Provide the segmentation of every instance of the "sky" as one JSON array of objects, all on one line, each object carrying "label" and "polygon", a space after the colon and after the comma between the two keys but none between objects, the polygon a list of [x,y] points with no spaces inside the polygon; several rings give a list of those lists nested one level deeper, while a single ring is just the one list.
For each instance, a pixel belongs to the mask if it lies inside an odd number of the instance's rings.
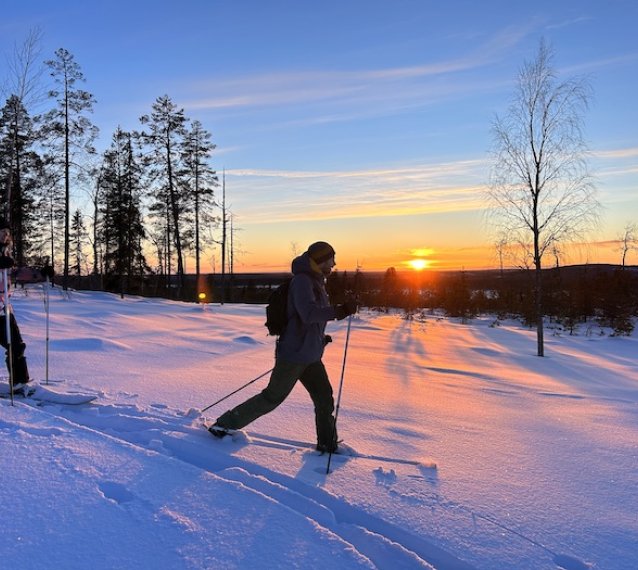
[{"label": "sky", "polygon": [[[535,356],[536,332],[516,321],[484,316],[463,323],[436,313],[407,320],[400,315],[363,311],[348,320],[327,323],[332,339],[323,359],[336,395],[342,386],[337,428],[346,455],[334,456],[327,474],[327,457],[311,449],[316,440],[312,401],[299,383],[282,405],[231,438],[214,439],[203,426],[265,387],[268,375],[231,394],[272,367],[274,338],[265,335],[263,305],[195,304],[103,293],[50,290],[49,328],[40,284],[15,291],[11,301],[27,346],[27,358],[36,389],[33,399],[0,399],[0,471],[2,479],[0,567],[24,570],[146,568],[161,570],[273,570],[337,568],[341,570],[634,570],[638,543],[638,439],[637,336],[615,337],[594,322],[580,323],[572,336],[555,323],[548,323],[545,358]],[[51,392],[96,395],[86,406],[51,403]]]},{"label": "sky", "polygon": [[[434,2],[421,0],[323,2],[215,0],[95,2],[36,0],[11,4],[0,23],[0,53],[8,54],[37,26],[43,31],[43,59],[49,59],[60,46],[70,51],[85,74],[87,88],[97,99],[92,120],[102,129],[97,148],[106,149],[117,126],[134,130],[157,98],[166,95],[212,133],[216,148],[212,165],[226,176],[227,200],[235,220],[235,271],[288,271],[292,256],[317,239],[331,242],[337,252],[337,270],[382,270],[392,266],[403,269],[412,259],[427,259],[429,267],[443,269],[497,267],[482,191],[490,179],[493,117],[506,111],[521,66],[535,57],[542,37],[553,47],[558,78],[585,76],[595,94],[585,117],[585,138],[590,150],[589,163],[603,208],[600,225],[581,245],[565,250],[563,263],[620,262],[617,240],[627,223],[638,222],[638,113],[633,96],[638,90],[638,42],[634,29],[638,6],[633,0],[508,2],[499,0]],[[218,250],[204,260],[211,272],[220,268]],[[0,82],[6,75],[6,61],[0,59]],[[638,263],[638,252],[632,252],[627,263]]]}]

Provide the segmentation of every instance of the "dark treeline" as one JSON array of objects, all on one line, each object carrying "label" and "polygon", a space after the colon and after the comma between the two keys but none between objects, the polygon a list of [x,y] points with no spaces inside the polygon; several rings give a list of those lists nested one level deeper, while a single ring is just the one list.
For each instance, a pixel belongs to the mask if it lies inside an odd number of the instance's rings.
[{"label": "dark treeline", "polygon": [[[534,274],[532,270],[434,272],[415,275],[407,273],[398,274],[389,270],[361,288],[361,300],[364,305],[382,310],[400,307],[408,317],[428,309],[441,309],[449,316],[470,319],[480,314],[491,314],[503,318],[518,318],[531,327],[535,321],[534,304]],[[561,267],[543,270],[545,286],[542,302],[544,315],[572,331],[580,324],[595,319],[599,324],[613,328],[616,334],[630,334],[633,329],[633,318],[638,316],[638,267],[625,267],[606,265],[586,265]],[[369,280],[365,277],[361,280],[365,283]]]},{"label": "dark treeline", "polygon": [[[356,294],[362,306],[382,312],[399,309],[408,319],[435,309],[441,309],[449,316],[470,319],[480,314],[492,314],[499,318],[517,318],[531,327],[534,322],[534,274],[532,270],[500,270],[433,272],[399,272],[392,267],[385,272],[335,272],[328,278],[328,289],[333,303],[342,302],[346,295]],[[543,301],[544,315],[571,332],[580,324],[594,321],[602,326],[611,327],[617,335],[632,334],[633,320],[638,314],[638,266],[584,265],[544,269],[545,286]],[[250,303],[266,303],[272,290],[286,278],[285,274],[240,274],[234,276],[232,284],[226,284],[226,299],[233,302]],[[220,276],[208,275],[197,282],[192,278],[188,280],[192,299],[203,292],[206,301],[220,302],[222,287]]]},{"label": "dark treeline", "polygon": [[[517,318],[530,327],[535,321],[534,310],[534,270],[499,270],[428,272],[400,272],[391,268],[384,272],[334,272],[328,279],[328,290],[334,303],[343,302],[347,295],[356,295],[362,306],[382,312],[398,310],[407,318],[416,318],[436,309],[444,311],[447,316],[470,319],[481,314],[490,314],[498,318]],[[544,291],[543,303],[545,316],[572,332],[581,324],[592,322],[612,328],[617,335],[632,334],[634,318],[638,316],[638,266],[593,265],[569,266],[543,270],[547,285]],[[229,302],[242,303],[266,303],[270,294],[288,275],[283,273],[265,273],[261,274],[236,274],[225,280],[219,275],[186,275],[182,296],[192,301],[211,303]],[[131,293],[153,296],[168,296],[163,279],[153,275],[129,283]],[[73,282],[74,287],[101,289],[91,275]],[[107,290],[118,284],[116,279],[110,288],[108,282],[104,284]],[[174,278],[171,290],[176,291],[177,284]]]},{"label": "dark treeline", "polygon": [[[408,317],[427,309],[441,309],[449,316],[470,319],[480,314],[491,314],[503,318],[519,318],[530,327],[535,323],[534,300],[534,274],[533,270],[434,272],[415,275],[406,273],[399,275],[389,270],[381,277],[377,277],[376,282],[362,287],[361,300],[364,305],[384,310],[391,307],[402,309]],[[623,267],[607,265],[586,265],[561,267],[543,270],[545,285],[542,302],[544,315],[572,331],[580,324],[595,319],[599,324],[613,328],[616,334],[630,334],[633,329],[633,317],[638,316],[638,267]]]}]

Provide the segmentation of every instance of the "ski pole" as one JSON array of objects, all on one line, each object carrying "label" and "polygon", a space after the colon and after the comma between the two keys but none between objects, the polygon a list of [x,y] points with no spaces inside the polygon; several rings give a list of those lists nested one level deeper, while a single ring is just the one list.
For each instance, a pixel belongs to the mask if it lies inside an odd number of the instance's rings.
[{"label": "ski pole", "polygon": [[49,290],[50,286],[48,277],[47,276],[44,284],[45,292],[44,298],[46,319],[45,320],[46,324],[45,355],[45,384],[48,385],[49,381],[49,340],[50,320],[49,301],[50,303]]},{"label": "ski pole", "polygon": [[9,286],[8,281],[9,277],[7,268],[3,268],[3,284],[5,323],[5,331],[7,344],[9,368],[9,384],[11,401],[11,405],[14,405],[13,390],[14,375],[13,372],[13,359],[12,354],[10,320],[11,308],[9,298]]},{"label": "ski pole", "polygon": [[[331,442],[336,439],[337,427],[337,420],[339,412],[343,385],[344,381],[345,370],[351,327],[352,315],[349,315],[347,329],[343,360],[341,375],[335,411],[335,416],[333,426],[333,430]],[[332,448],[329,452],[326,474],[330,474],[330,466],[333,452]]]},{"label": "ski pole", "polygon": [[273,367],[245,384],[239,388],[210,405],[202,409],[200,413],[202,413],[225,400],[255,382],[273,371],[275,367]]}]

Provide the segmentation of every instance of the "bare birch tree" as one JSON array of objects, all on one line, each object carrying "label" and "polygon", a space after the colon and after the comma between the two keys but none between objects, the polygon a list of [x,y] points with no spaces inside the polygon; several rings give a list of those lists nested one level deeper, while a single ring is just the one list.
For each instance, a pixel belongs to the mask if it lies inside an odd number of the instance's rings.
[{"label": "bare birch tree", "polygon": [[624,270],[625,267],[628,253],[633,250],[638,250],[638,224],[628,222],[625,226],[623,232],[619,237],[618,240],[620,244],[621,260],[621,265]]},{"label": "bare birch tree", "polygon": [[520,245],[534,266],[534,311],[537,329],[537,355],[544,356],[542,290],[542,262],[544,254],[557,244],[581,238],[597,223],[599,205],[595,197],[595,189],[587,168],[587,149],[583,134],[583,116],[588,107],[591,89],[585,78],[558,79],[552,63],[553,53],[542,40],[535,60],[524,64],[520,72],[513,100],[505,115],[496,117],[492,128],[494,144],[493,170],[486,197],[489,205],[489,220],[496,235],[510,243]]}]

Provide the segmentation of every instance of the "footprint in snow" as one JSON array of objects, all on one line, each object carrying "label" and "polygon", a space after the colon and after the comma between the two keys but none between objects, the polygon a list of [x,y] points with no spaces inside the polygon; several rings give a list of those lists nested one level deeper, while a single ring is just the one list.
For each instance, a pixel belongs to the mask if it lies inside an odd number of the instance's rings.
[{"label": "footprint in snow", "polygon": [[127,503],[136,499],[136,496],[132,493],[124,486],[116,482],[111,482],[107,481],[100,484],[99,489],[103,496],[107,499],[119,504]]},{"label": "footprint in snow", "polygon": [[397,479],[396,473],[394,469],[385,470],[381,467],[380,467],[373,470],[377,485],[389,486],[395,483]]}]

